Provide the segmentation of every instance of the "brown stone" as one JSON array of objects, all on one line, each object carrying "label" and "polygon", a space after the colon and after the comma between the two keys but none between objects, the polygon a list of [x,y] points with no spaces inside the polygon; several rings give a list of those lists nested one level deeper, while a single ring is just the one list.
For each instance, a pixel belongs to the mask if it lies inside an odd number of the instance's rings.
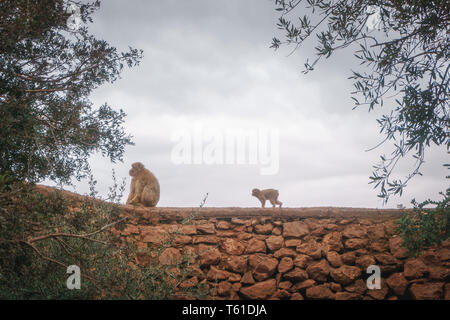
[{"label": "brown stone", "polygon": [[339,229],[339,226],[338,225],[333,223],[328,223],[330,224],[325,224],[324,227],[328,230],[335,231]]},{"label": "brown stone", "polygon": [[288,291],[283,289],[279,289],[268,299],[271,300],[278,300],[285,299],[290,297],[290,295]]},{"label": "brown stone", "polygon": [[287,222],[283,224],[283,236],[286,237],[292,237],[299,238],[309,234],[309,230],[308,225],[303,222],[299,221],[295,221],[291,222]]},{"label": "brown stone", "polygon": [[294,257],[296,256],[296,252],[292,249],[288,248],[282,248],[274,252],[274,257],[278,258],[289,257]]},{"label": "brown stone", "polygon": [[327,259],[331,266],[335,267],[339,267],[343,264],[342,260],[340,256],[337,252],[333,251],[328,251],[327,255]]},{"label": "brown stone", "polygon": [[204,266],[212,265],[217,264],[220,262],[222,256],[219,250],[215,247],[202,244],[201,243],[198,247],[198,253],[200,260],[201,265]]},{"label": "brown stone", "polygon": [[393,274],[387,278],[386,282],[389,287],[393,290],[395,294],[399,296],[403,296],[407,288],[408,284],[408,282],[404,276],[403,273],[395,273]]},{"label": "brown stone", "polygon": [[385,299],[386,296],[389,290],[389,289],[384,283],[384,281],[381,281],[381,285],[380,289],[371,289],[367,290],[367,295],[377,300],[381,300]]},{"label": "brown stone", "polygon": [[290,300],[304,300],[303,296],[300,293],[296,292],[297,293],[293,293],[290,298]]},{"label": "brown stone", "polygon": [[246,284],[253,284],[255,283],[255,279],[254,281],[252,273],[251,271],[247,271],[246,274],[245,272],[241,279],[241,283]]},{"label": "brown stone", "polygon": [[392,255],[397,258],[403,258],[407,257],[407,249],[402,246],[403,242],[403,240],[399,237],[394,237],[389,240],[389,248]]},{"label": "brown stone", "polygon": [[320,261],[309,265],[306,270],[310,278],[311,278],[318,281],[325,282],[330,272],[330,267],[327,261],[328,260],[323,259]]},{"label": "brown stone", "polygon": [[423,277],[428,271],[428,267],[419,259],[411,259],[413,260],[408,260],[404,265],[404,275],[406,278],[415,279]]},{"label": "brown stone", "polygon": [[230,223],[226,221],[221,220],[216,223],[216,224],[217,229],[226,230],[227,230],[231,228],[231,224]]},{"label": "brown stone", "polygon": [[217,286],[217,294],[220,296],[226,296],[230,294],[232,289],[232,285],[230,282],[226,281],[221,281],[223,282],[219,282]]},{"label": "brown stone", "polygon": [[265,281],[257,283],[251,286],[247,287],[243,287],[239,290],[241,294],[244,298],[253,300],[260,299],[266,299],[272,295],[276,290],[276,280],[274,279],[270,279]]},{"label": "brown stone", "polygon": [[333,279],[337,282],[341,284],[346,285],[351,283],[357,279],[361,275],[361,271],[360,268],[352,266],[347,266],[345,265],[331,271],[330,274]]},{"label": "brown stone", "polygon": [[349,225],[343,230],[342,235],[347,238],[363,238],[367,236],[367,227],[362,226],[353,224],[351,225]]},{"label": "brown stone", "polygon": [[312,257],[314,259],[320,259],[322,256],[322,251],[316,241],[312,240],[297,246],[296,251],[299,253],[305,254]]},{"label": "brown stone", "polygon": [[292,269],[294,265],[293,262],[292,258],[288,257],[283,257],[280,261],[279,265],[278,266],[278,272],[283,273],[284,273]]},{"label": "brown stone", "polygon": [[140,228],[138,226],[131,224],[127,224],[124,230],[120,232],[122,233],[121,234],[125,236],[128,235],[135,234],[139,234],[140,232]]},{"label": "brown stone", "polygon": [[142,231],[142,242],[149,243],[157,244],[161,244],[167,240],[169,235],[167,231],[166,231],[162,228],[158,226],[154,227],[155,226],[146,226]]},{"label": "brown stone", "polygon": [[378,240],[382,239],[386,237],[384,225],[382,224],[378,224],[370,226],[367,229],[367,234],[370,240]]},{"label": "brown stone", "polygon": [[197,231],[202,234],[214,234],[215,232],[215,227],[213,223],[205,223],[207,224],[202,224],[196,225]]},{"label": "brown stone", "polygon": [[389,235],[392,235],[396,233],[396,228],[397,230],[398,226],[394,221],[386,221],[384,224],[386,233]]},{"label": "brown stone", "polygon": [[233,224],[242,225],[248,225],[246,224],[250,225],[250,221],[248,220],[246,220],[238,218],[232,218],[231,221]]},{"label": "brown stone", "polygon": [[258,224],[254,226],[254,229],[255,233],[260,234],[270,234],[273,228],[273,226],[271,223],[268,223],[264,224]]},{"label": "brown stone", "polygon": [[287,290],[291,288],[292,287],[292,283],[289,281],[281,281],[278,285],[279,288],[282,289]]},{"label": "brown stone", "polygon": [[252,238],[248,243],[245,252],[248,253],[255,253],[259,252],[264,253],[266,252],[266,246],[264,241],[255,239],[256,238]]},{"label": "brown stone", "polygon": [[450,249],[448,248],[442,248],[437,251],[440,260],[442,261],[446,261],[450,260]]},{"label": "brown stone", "polygon": [[376,262],[373,256],[369,255],[365,255],[358,257],[355,262],[356,264],[356,265],[360,266],[363,270],[365,270],[371,265],[375,265],[376,263]]},{"label": "brown stone", "polygon": [[326,251],[334,251],[338,252],[343,249],[342,238],[342,234],[339,232],[332,232],[326,235],[325,235],[322,242]]},{"label": "brown stone", "polygon": [[299,291],[303,291],[308,288],[314,286],[316,283],[316,281],[312,279],[308,279],[297,283],[290,288],[290,291],[293,292]]},{"label": "brown stone", "polygon": [[197,234],[197,230],[196,226],[192,225],[182,225],[181,228],[181,233],[185,234],[186,235],[193,235]]},{"label": "brown stone", "polygon": [[237,235],[237,239],[240,240],[248,240],[252,238],[253,236],[253,234],[245,232],[239,232]]},{"label": "brown stone", "polygon": [[426,283],[421,284],[419,283],[415,283],[411,285],[410,289],[409,289],[414,299],[421,300],[437,300],[442,298],[443,293],[443,289],[444,283],[440,282],[428,282]]},{"label": "brown stone", "polygon": [[233,255],[240,255],[244,252],[245,248],[244,244],[241,242],[237,240],[233,239],[225,239],[222,243],[222,249],[227,253]]},{"label": "brown stone", "polygon": [[247,270],[247,266],[248,258],[244,256],[231,256],[226,259],[226,268],[231,271],[243,274]]},{"label": "brown stone", "polygon": [[210,270],[208,272],[206,276],[208,280],[213,281],[222,280],[226,280],[229,276],[230,273],[224,270],[219,269],[214,266],[210,266]]},{"label": "brown stone", "polygon": [[362,295],[367,291],[367,284],[361,279],[357,279],[355,282],[350,285],[349,285],[344,288],[346,292],[347,291],[352,293],[356,293]]},{"label": "brown stone", "polygon": [[380,253],[375,255],[376,260],[381,264],[386,265],[396,265],[400,264],[400,261],[396,258],[390,254],[385,253],[387,254]]},{"label": "brown stone", "polygon": [[183,235],[179,235],[174,238],[174,240],[173,244],[176,246],[182,246],[191,243],[192,239],[192,237],[191,236]]},{"label": "brown stone", "polygon": [[376,241],[377,242],[372,242],[370,243],[370,247],[372,251],[383,252],[387,251],[387,246],[384,242]]},{"label": "brown stone", "polygon": [[241,275],[237,273],[230,273],[229,276],[228,281],[233,282],[237,282],[241,280]]},{"label": "brown stone", "polygon": [[348,292],[342,291],[344,292],[337,292],[335,295],[335,299],[338,300],[362,300],[362,298],[363,298],[361,294]]},{"label": "brown stone", "polygon": [[171,248],[169,247],[164,250],[161,254],[158,259],[161,265],[171,265],[180,262],[181,258],[181,254],[179,250],[175,248]]},{"label": "brown stone", "polygon": [[445,285],[445,289],[444,300],[450,300],[450,283],[446,283]]},{"label": "brown stone", "polygon": [[311,299],[325,299],[329,300],[335,298],[335,295],[327,286],[323,285],[317,285],[319,286],[314,286],[306,289],[306,297],[307,297]]},{"label": "brown stone", "polygon": [[296,266],[293,270],[284,274],[283,277],[284,278],[288,280],[296,282],[299,281],[303,281],[307,279],[308,279],[308,275],[306,271],[297,267]]},{"label": "brown stone", "polygon": [[318,236],[322,236],[327,233],[326,229],[322,226],[321,226],[317,228],[312,230],[310,233],[311,235]]},{"label": "brown stone", "polygon": [[438,254],[435,250],[431,249],[430,249],[428,250],[427,250],[420,255],[420,259],[427,265],[436,265],[440,264],[440,258]]},{"label": "brown stone", "polygon": [[301,244],[301,240],[299,239],[298,239],[292,238],[294,239],[289,239],[285,240],[285,246],[288,247],[296,247]]},{"label": "brown stone", "polygon": [[211,244],[215,244],[219,243],[220,239],[216,236],[210,235],[201,235],[199,236],[194,236],[192,241],[194,244],[205,243]]},{"label": "brown stone", "polygon": [[273,227],[272,233],[273,235],[277,235],[278,236],[282,234],[282,231],[280,227],[275,227],[274,229]]},{"label": "brown stone", "polygon": [[272,275],[275,271],[278,265],[278,260],[267,255],[261,254],[257,253],[259,254],[254,254],[249,256],[249,264],[250,266],[255,272],[269,274],[267,275]]},{"label": "brown stone", "polygon": [[341,285],[337,283],[331,282],[330,285],[330,289],[334,292],[338,292],[342,291],[342,287]]},{"label": "brown stone", "polygon": [[180,286],[180,288],[184,289],[196,287],[198,284],[198,278],[195,276],[181,282],[179,286]]},{"label": "brown stone", "polygon": [[300,268],[305,269],[308,265],[313,259],[310,256],[302,254],[300,254],[296,256],[294,260],[294,265],[295,265]]},{"label": "brown stone", "polygon": [[369,241],[368,239],[364,239],[352,238],[354,239],[349,239],[345,241],[345,247],[348,249],[359,249],[367,247],[369,243]]},{"label": "brown stone", "polygon": [[354,265],[356,258],[356,253],[352,251],[348,251],[350,252],[346,252],[341,255],[342,262],[348,265]]},{"label": "brown stone", "polygon": [[435,280],[446,280],[450,278],[450,268],[447,268],[439,266],[429,266],[428,268],[429,274],[429,278]]},{"label": "brown stone", "polygon": [[269,236],[265,241],[267,246],[271,251],[275,251],[281,248],[283,245],[284,240],[282,236]]}]

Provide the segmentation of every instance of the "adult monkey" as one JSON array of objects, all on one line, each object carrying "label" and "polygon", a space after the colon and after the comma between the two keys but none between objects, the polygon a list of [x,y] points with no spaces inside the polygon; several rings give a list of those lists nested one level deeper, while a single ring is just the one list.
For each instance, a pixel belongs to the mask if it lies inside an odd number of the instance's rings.
[{"label": "adult monkey", "polygon": [[129,172],[130,176],[132,177],[130,189],[130,193],[127,200],[126,204],[140,204],[144,206],[151,207],[155,207],[159,201],[160,195],[160,186],[158,181],[156,177],[147,169],[144,166],[141,162],[136,162],[132,164],[132,167]]},{"label": "adult monkey", "polygon": [[252,189],[252,196],[254,196],[260,200],[263,209],[265,206],[266,200],[269,200],[273,207],[274,207],[278,204],[281,209],[282,203],[282,202],[278,200],[279,192],[278,190],[274,189],[267,189],[261,190],[257,188]]}]

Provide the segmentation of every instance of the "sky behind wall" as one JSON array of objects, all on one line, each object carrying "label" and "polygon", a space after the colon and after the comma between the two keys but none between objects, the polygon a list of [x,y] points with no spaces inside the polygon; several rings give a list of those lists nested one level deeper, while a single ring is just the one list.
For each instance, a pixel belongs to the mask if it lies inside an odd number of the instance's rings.
[{"label": "sky behind wall", "polygon": [[[280,199],[286,207],[325,206],[382,207],[382,203],[369,181],[372,165],[378,162],[380,154],[390,152],[391,146],[387,144],[370,152],[365,152],[382,140],[376,120],[377,116],[390,110],[391,103],[369,114],[365,108],[352,110],[350,70],[358,68],[350,51],[343,51],[320,63],[314,72],[307,75],[301,73],[306,57],[312,57],[314,43],[310,42],[303,48],[288,56],[289,50],[275,51],[269,48],[272,37],[276,35],[277,13],[271,0],[253,0],[131,1],[109,0],[103,2],[90,27],[93,34],[121,50],[126,50],[128,45],[144,50],[144,58],[139,66],[124,71],[121,79],[111,85],[102,86],[93,93],[92,100],[97,107],[105,102],[114,107],[121,108],[128,114],[125,125],[127,132],[134,136],[135,145],[126,147],[123,163],[111,164],[108,159],[95,155],[90,161],[100,194],[106,197],[108,188],[112,185],[111,170],[115,169],[117,178],[126,178],[127,197],[130,179],[128,172],[132,162],[140,161],[158,177],[161,187],[160,206],[198,206],[205,194],[210,193],[205,206],[233,206],[250,207],[259,205],[258,200],[250,196],[252,187],[280,189]],[[261,129],[273,129],[279,131],[279,171],[272,175],[261,175],[261,164],[176,164],[171,156],[172,150],[177,143],[171,139],[175,132],[193,132],[195,126],[224,132],[230,129],[254,130]],[[442,165],[449,158],[444,149],[430,148],[422,172],[424,176],[414,178],[401,198],[393,197],[386,207],[393,207],[401,203],[408,206],[412,198],[423,200],[429,197],[435,198],[449,185],[445,179],[446,171]],[[406,175],[412,167],[412,161],[405,161],[397,170],[400,177]],[[87,181],[75,182],[75,191],[82,194],[89,191]]]}]

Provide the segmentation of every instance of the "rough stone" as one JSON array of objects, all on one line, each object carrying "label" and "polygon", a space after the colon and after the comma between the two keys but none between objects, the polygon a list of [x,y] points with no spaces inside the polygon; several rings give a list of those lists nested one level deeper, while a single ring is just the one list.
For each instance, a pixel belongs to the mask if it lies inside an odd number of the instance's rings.
[{"label": "rough stone", "polygon": [[275,251],[281,248],[282,248],[284,240],[282,236],[272,236],[274,235],[270,236],[265,240],[267,246],[271,251]]},{"label": "rough stone", "polygon": [[343,230],[342,235],[347,238],[363,238],[367,236],[367,229],[366,227],[352,224],[353,225],[349,225]]},{"label": "rough stone", "polygon": [[330,300],[335,298],[335,295],[327,286],[323,285],[317,285],[319,286],[314,286],[306,289],[306,297],[310,298],[311,299],[325,299]]},{"label": "rough stone", "polygon": [[296,266],[293,270],[284,274],[283,277],[284,278],[288,280],[296,282],[301,281],[308,279],[308,275],[306,271],[297,267]]},{"label": "rough stone", "polygon": [[407,255],[407,249],[403,247],[402,246],[403,240],[399,237],[394,237],[389,240],[389,248],[392,255],[397,258],[405,258]]},{"label": "rough stone", "polygon": [[262,225],[260,224],[255,225],[254,228],[255,233],[260,234],[270,234],[273,228],[273,225],[271,223],[267,223]]},{"label": "rough stone", "polygon": [[252,238],[248,243],[245,252],[248,253],[255,253],[259,252],[264,253],[266,252],[266,246],[264,241],[255,239],[256,238]]},{"label": "rough stone", "polygon": [[428,282],[423,284],[419,283],[415,283],[411,285],[410,289],[409,289],[414,299],[421,300],[434,300],[441,299],[443,294],[443,289],[444,283],[440,282]]},{"label": "rough stone", "polygon": [[207,223],[205,224],[200,224],[196,226],[198,232],[202,234],[214,234],[215,232],[215,227],[213,223]]},{"label": "rough stone", "polygon": [[228,270],[242,274],[246,272],[247,268],[247,266],[248,258],[244,256],[231,256],[226,259],[226,267]]},{"label": "rough stone", "polygon": [[339,267],[342,266],[343,263],[341,257],[337,252],[333,251],[328,251],[327,255],[327,259],[331,266],[335,267]]},{"label": "rough stone", "polygon": [[386,282],[389,287],[393,290],[395,294],[399,296],[403,296],[407,288],[408,284],[408,282],[404,276],[403,273],[395,273],[393,274],[387,278]]},{"label": "rough stone", "polygon": [[278,267],[278,272],[283,273],[284,273],[292,269],[294,265],[292,258],[288,257],[283,257],[280,261]]},{"label": "rough stone", "polygon": [[314,279],[315,280],[323,282],[326,281],[328,276],[330,272],[330,267],[327,261],[328,260],[323,259],[320,261],[309,265],[306,270],[310,278]]},{"label": "rough stone", "polygon": [[244,252],[245,248],[245,245],[241,242],[235,239],[225,239],[222,243],[222,249],[227,253],[233,255],[240,255]]},{"label": "rough stone", "polygon": [[411,259],[413,260],[408,260],[404,265],[404,274],[406,278],[416,279],[419,278],[423,277],[428,271],[428,269],[426,265],[419,259]]},{"label": "rough stone", "polygon": [[341,284],[346,285],[351,283],[357,279],[361,275],[361,271],[360,268],[352,266],[342,266],[336,269],[335,269],[330,272],[331,277],[337,282]]},{"label": "rough stone", "polygon": [[338,252],[343,249],[342,238],[342,234],[339,232],[332,232],[324,236],[323,241],[324,248],[328,251],[334,251]]},{"label": "rough stone", "polygon": [[299,253],[305,254],[312,257],[314,259],[320,259],[322,256],[322,251],[316,241],[312,240],[297,246],[296,251]]},{"label": "rough stone", "polygon": [[299,238],[309,234],[309,230],[308,225],[303,222],[299,221],[295,221],[291,222],[287,222],[283,224],[283,236],[286,237],[294,237]]},{"label": "rough stone", "polygon": [[240,294],[241,292],[242,296],[248,299],[254,300],[259,299],[266,299],[272,295],[276,290],[276,280],[274,279],[270,279],[265,281],[257,283],[251,286],[247,287],[242,287],[240,290]]}]

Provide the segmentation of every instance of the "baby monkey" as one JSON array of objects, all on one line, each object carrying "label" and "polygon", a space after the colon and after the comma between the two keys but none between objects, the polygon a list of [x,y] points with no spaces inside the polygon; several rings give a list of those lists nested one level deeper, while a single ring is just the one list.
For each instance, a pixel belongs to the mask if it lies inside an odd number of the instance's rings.
[{"label": "baby monkey", "polygon": [[261,190],[257,188],[252,189],[252,196],[254,196],[260,200],[263,209],[265,207],[266,199],[267,201],[268,199],[274,208],[277,204],[281,209],[282,203],[283,202],[278,201],[279,192],[275,189],[267,189]]}]

